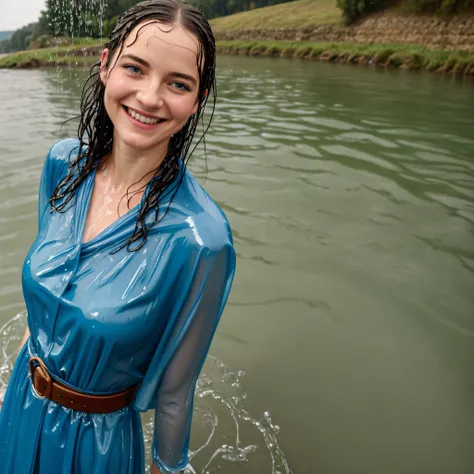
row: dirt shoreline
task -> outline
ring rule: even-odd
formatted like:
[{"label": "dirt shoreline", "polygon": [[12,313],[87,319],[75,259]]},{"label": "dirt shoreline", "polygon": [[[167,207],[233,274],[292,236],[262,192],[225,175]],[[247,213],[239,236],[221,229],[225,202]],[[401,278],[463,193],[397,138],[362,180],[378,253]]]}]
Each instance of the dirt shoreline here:
[{"label": "dirt shoreline", "polygon": [[[440,73],[474,77],[474,53],[464,58],[449,57],[437,62],[431,62],[418,52],[408,53],[397,51],[396,46],[373,45],[366,51],[357,51],[356,46],[352,49],[350,44],[343,43],[323,46],[316,43],[312,47],[310,42],[300,46],[296,43],[284,43],[280,44],[273,42],[247,42],[232,41],[223,43],[217,43],[217,53],[225,55],[243,55],[255,57],[268,57],[295,58],[305,60],[362,65],[380,68],[395,68],[411,70],[425,70]],[[14,69],[27,69],[65,67],[90,67],[100,59],[99,49],[89,48],[85,57],[77,51],[71,51],[67,53],[52,54],[47,60],[35,57],[23,57],[17,62],[13,61],[8,67]],[[431,53],[427,49],[425,54]]]},{"label": "dirt shoreline", "polygon": [[[323,52],[317,56],[311,57],[310,53],[306,54],[290,54],[286,52],[282,54],[274,51],[269,53],[265,51],[243,51],[238,49],[222,48],[218,48],[218,54],[229,55],[243,55],[257,57],[272,57],[291,58],[344,64],[363,65],[367,67],[371,67],[412,70],[429,70],[421,65],[420,62],[409,57],[404,60],[395,53],[387,58],[386,55],[349,53],[341,52],[340,53],[329,50]],[[64,67],[79,68],[90,67],[101,58],[98,56],[94,58],[90,57],[90,61],[82,61],[78,62],[75,57],[65,57],[59,61],[43,61],[35,58],[31,58],[11,67],[11,69],[30,69]],[[454,75],[474,77],[474,60],[472,64],[462,68],[457,67],[455,63],[451,63],[447,62],[431,70],[431,72]]]}]

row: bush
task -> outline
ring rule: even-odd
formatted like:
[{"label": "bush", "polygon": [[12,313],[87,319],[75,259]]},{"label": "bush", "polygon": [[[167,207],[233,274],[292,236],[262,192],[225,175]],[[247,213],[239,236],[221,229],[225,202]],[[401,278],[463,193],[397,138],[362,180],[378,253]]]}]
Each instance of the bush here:
[{"label": "bush", "polygon": [[281,57],[292,58],[295,52],[295,49],[291,47],[286,47],[288,48],[284,48],[281,53]]},{"label": "bush", "polygon": [[325,46],[320,45],[322,46],[313,46],[310,53],[309,58],[312,59],[319,57],[325,50]]},{"label": "bush", "polygon": [[311,47],[309,46],[303,46],[305,47],[300,47],[296,49],[294,56],[296,58],[305,58],[309,56],[311,52]]},{"label": "bush", "polygon": [[391,55],[395,53],[395,52],[393,48],[384,48],[379,51],[376,54],[377,63],[385,63]]},{"label": "bush", "polygon": [[388,59],[388,64],[395,67],[399,67],[403,65],[405,62],[405,56],[400,53],[393,53]]},{"label": "bush", "polygon": [[389,3],[395,3],[388,0],[336,0],[336,4],[342,11],[346,23],[352,23],[354,22],[363,16],[369,13],[381,10],[389,5]]},{"label": "bush", "polygon": [[49,41],[50,37],[47,35],[42,35],[36,39],[39,43],[39,46],[40,48],[44,48],[49,46]]},{"label": "bush", "polygon": [[274,57],[278,57],[279,56],[281,51],[280,50],[278,47],[274,46],[270,46],[266,48],[265,55]]},{"label": "bush", "polygon": [[[437,13],[446,15],[454,13],[458,13],[474,11],[474,0],[401,0],[406,10],[417,13]],[[401,2],[397,0],[336,0],[336,5],[343,11],[343,16],[347,23],[352,23],[364,16],[370,13],[382,10]]]},{"label": "bush", "polygon": [[415,12],[425,12],[445,14],[459,13],[474,10],[474,0],[408,0],[408,5],[409,9]]},{"label": "bush", "polygon": [[118,16],[115,16],[109,19],[105,19],[103,23],[102,36],[103,37],[109,37],[113,30],[117,22]]},{"label": "bush", "polygon": [[439,58],[432,58],[427,62],[426,66],[425,66],[428,71],[435,71],[441,67],[443,63],[441,59]]},{"label": "bush", "polygon": [[266,52],[266,47],[261,45],[257,45],[250,48],[249,54],[253,56],[258,56]]}]

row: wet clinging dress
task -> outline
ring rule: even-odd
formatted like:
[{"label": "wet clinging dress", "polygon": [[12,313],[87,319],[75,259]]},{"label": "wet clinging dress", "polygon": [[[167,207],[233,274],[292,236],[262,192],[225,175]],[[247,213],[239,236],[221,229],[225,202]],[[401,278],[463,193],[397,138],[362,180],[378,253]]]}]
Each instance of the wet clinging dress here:
[{"label": "wet clinging dress", "polygon": [[[156,408],[153,457],[162,472],[175,472],[186,467],[195,384],[229,293],[235,269],[235,255],[229,225],[223,213],[187,170],[165,218],[150,231],[146,243],[138,252],[128,252],[126,248],[113,253],[133,231],[139,206],[133,208],[89,242],[81,244],[95,173],[91,173],[78,189],[75,202],[64,213],[50,212],[48,199],[67,169],[69,156],[78,152],[79,141],[70,139],[59,142],[51,149],[45,163],[40,186],[38,235],[25,259],[22,280],[31,336],[21,351],[13,371],[0,415],[0,469],[2,474],[141,474],[144,470],[144,446],[139,412]],[[133,404],[112,414],[89,414],[69,409],[37,396],[33,391],[28,373],[28,360],[33,355],[39,355],[55,378],[80,391],[92,394],[115,393],[140,382]],[[176,180],[167,190],[161,209],[168,205]]]}]

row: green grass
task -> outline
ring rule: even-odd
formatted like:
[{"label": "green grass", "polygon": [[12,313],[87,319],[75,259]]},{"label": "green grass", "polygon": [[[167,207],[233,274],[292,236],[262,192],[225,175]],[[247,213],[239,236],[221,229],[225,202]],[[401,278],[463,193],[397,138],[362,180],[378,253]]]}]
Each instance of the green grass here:
[{"label": "green grass", "polygon": [[[375,45],[355,43],[328,43],[261,41],[218,41],[216,50],[221,54],[238,54],[254,56],[266,56],[340,62],[369,64],[381,67],[401,67],[409,69],[425,69],[429,71],[438,71],[474,75],[474,52],[432,50],[420,45],[411,45],[393,44]],[[42,67],[62,65],[67,66],[90,66],[98,60],[98,55],[81,56],[85,47],[89,51],[100,46],[100,41],[94,40],[85,42],[78,41],[78,45],[25,51],[12,54],[0,59],[0,68],[15,68]]]},{"label": "green grass", "polygon": [[234,30],[268,29],[275,28],[303,28],[307,26],[326,24],[335,24],[341,22],[341,12],[336,6],[336,0],[301,0],[293,2],[287,3],[261,8],[211,20],[210,23],[215,33],[226,32]]},{"label": "green grass", "polygon": [[0,58],[0,68],[15,68],[34,67],[64,65],[85,65],[93,63],[97,58],[97,54],[84,56],[84,51],[88,51],[92,48],[98,48],[101,44],[100,40],[88,38],[75,38],[66,46],[60,46],[51,48],[35,49],[12,53],[4,57]]},{"label": "green grass", "polygon": [[[55,40],[63,43],[62,47],[68,48],[71,46],[81,46],[85,47],[89,46],[100,45],[102,40],[88,37],[76,37],[72,38],[68,37],[54,37]],[[105,40],[102,41],[105,42]]]},{"label": "green grass", "polygon": [[[369,64],[381,67],[400,67],[408,69],[424,69],[430,71],[450,72],[460,74],[474,75],[474,52],[460,51],[432,50],[421,45],[393,44],[332,43],[265,41],[256,40],[250,41],[234,41],[217,41],[217,49],[220,54],[242,54],[256,56],[265,56]],[[96,62],[100,52],[101,40],[86,38],[76,38],[72,40],[67,39],[67,45],[50,48],[31,50],[14,53],[0,59],[0,68],[23,68],[44,67],[60,65],[81,66],[89,66]],[[251,15],[262,20],[264,14],[286,11],[287,20],[291,23],[290,13],[295,17],[301,13],[300,8],[305,6],[315,13],[328,0],[301,0],[292,4],[282,4],[215,20],[215,22],[234,21],[242,16]],[[268,16],[265,24],[267,28],[273,28],[280,21],[278,15],[274,14],[272,21]],[[257,28],[247,21],[245,25],[248,29]],[[291,5],[300,7],[292,10],[287,9]],[[307,22],[320,21],[314,17]]]},{"label": "green grass", "polygon": [[465,51],[450,51],[429,49],[421,45],[383,44],[376,45],[353,43],[323,43],[301,42],[253,41],[220,41],[217,46],[218,52],[222,54],[242,54],[254,56],[267,56],[354,63],[370,64],[381,67],[402,67],[408,69],[425,69],[431,71],[454,72],[452,73],[474,75],[474,53]]}]

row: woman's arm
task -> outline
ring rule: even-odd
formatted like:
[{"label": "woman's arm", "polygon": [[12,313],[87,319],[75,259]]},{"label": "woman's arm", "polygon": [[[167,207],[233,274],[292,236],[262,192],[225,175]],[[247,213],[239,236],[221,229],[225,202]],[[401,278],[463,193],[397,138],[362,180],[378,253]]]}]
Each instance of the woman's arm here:
[{"label": "woman's arm", "polygon": [[[155,433],[153,447],[153,458],[156,465],[164,472],[172,472],[184,469],[188,462],[189,443],[195,385],[205,359],[228,295],[234,266],[234,251],[232,247],[223,244],[222,248],[210,249],[206,248],[200,249],[199,256],[190,263],[194,266],[188,276],[182,280],[182,290],[185,296],[178,304],[179,315],[172,314],[174,328],[168,339],[169,349],[173,348],[173,353],[160,376],[159,387],[156,396],[155,423]],[[168,357],[167,353],[163,358]]]}]

